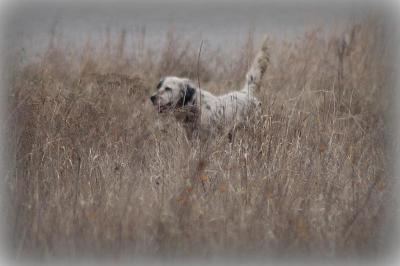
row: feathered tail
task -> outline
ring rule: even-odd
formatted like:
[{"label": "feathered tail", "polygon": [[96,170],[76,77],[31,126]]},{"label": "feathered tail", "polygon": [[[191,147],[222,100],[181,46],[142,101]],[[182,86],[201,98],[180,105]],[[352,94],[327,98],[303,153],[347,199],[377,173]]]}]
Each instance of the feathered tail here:
[{"label": "feathered tail", "polygon": [[256,56],[249,70],[246,75],[246,81],[242,90],[243,91],[248,92],[251,94],[260,87],[260,82],[265,72],[270,61],[270,58],[268,48],[268,40],[269,39],[265,38],[262,45],[261,49]]}]

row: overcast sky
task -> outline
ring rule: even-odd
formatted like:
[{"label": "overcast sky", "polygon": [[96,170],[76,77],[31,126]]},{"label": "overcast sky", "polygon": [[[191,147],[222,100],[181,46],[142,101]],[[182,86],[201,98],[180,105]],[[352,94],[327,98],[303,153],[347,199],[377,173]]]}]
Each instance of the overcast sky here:
[{"label": "overcast sky", "polygon": [[361,1],[308,1],[304,0],[267,2],[258,0],[244,1],[236,0],[232,1],[226,0],[191,0],[187,1],[167,0],[162,1],[152,0],[136,0],[132,2],[108,2],[86,1],[82,3],[76,1],[34,2],[24,2],[10,3],[3,5],[2,12],[5,16],[3,26],[6,34],[7,46],[12,47],[22,47],[29,51],[40,52],[47,44],[52,27],[56,26],[56,34],[67,43],[78,45],[85,42],[89,38],[95,42],[104,40],[107,28],[116,36],[123,29],[127,31],[128,37],[132,39],[139,33],[142,28],[146,28],[146,36],[148,43],[156,47],[165,37],[165,31],[173,25],[179,33],[196,42],[203,40],[213,47],[233,47],[242,43],[250,29],[254,29],[256,37],[266,34],[273,37],[284,39],[289,39],[303,34],[305,30],[320,27],[327,30],[345,24],[350,21],[356,21],[367,14],[372,10],[382,9],[382,5],[372,7]]}]

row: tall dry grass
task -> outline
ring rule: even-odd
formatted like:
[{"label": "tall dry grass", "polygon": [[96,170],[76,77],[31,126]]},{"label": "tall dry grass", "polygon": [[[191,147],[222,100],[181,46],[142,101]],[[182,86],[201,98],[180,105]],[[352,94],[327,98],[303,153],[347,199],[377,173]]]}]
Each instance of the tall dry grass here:
[{"label": "tall dry grass", "polygon": [[[391,185],[389,143],[386,132],[388,124],[385,114],[389,105],[387,99],[392,86],[390,56],[383,26],[374,20],[368,19],[356,25],[350,25],[344,33],[328,35],[319,31],[308,32],[302,38],[284,42],[270,40],[272,60],[257,95],[263,102],[262,116],[251,120],[246,128],[238,131],[232,144],[223,136],[210,141],[206,150],[198,139],[188,140],[183,129],[172,117],[157,115],[147,98],[162,75],[184,75],[196,80],[198,44],[182,39],[173,29],[167,33],[164,47],[157,53],[145,45],[145,30],[130,54],[126,48],[126,31],[114,42],[108,38],[100,49],[89,42],[79,51],[74,52],[53,43],[39,61],[18,66],[12,74],[9,98],[9,139],[10,169],[7,177],[9,242],[14,255],[23,257],[31,255],[42,257],[96,255],[140,255],[187,256],[258,254],[286,257],[295,254],[324,256],[376,254],[387,248],[384,228],[387,228],[389,189]],[[257,46],[249,35],[240,52],[228,55],[212,51],[203,51],[199,70],[202,87],[218,94],[240,85]]]}]

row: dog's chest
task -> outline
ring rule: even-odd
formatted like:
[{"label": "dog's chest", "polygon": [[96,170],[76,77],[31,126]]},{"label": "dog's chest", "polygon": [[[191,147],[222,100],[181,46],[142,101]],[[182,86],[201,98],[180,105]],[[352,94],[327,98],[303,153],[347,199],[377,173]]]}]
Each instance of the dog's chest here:
[{"label": "dog's chest", "polygon": [[199,109],[195,106],[186,106],[184,107],[179,109],[174,112],[174,115],[177,120],[184,123],[195,123],[198,121],[199,117]]}]

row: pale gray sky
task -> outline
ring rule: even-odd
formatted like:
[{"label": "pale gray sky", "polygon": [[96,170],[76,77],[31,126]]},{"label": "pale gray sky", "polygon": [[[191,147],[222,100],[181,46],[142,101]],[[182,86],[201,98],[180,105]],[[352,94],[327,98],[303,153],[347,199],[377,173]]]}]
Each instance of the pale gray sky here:
[{"label": "pale gray sky", "polygon": [[183,1],[172,0],[166,1],[152,0],[148,1],[137,0],[132,2],[87,1],[82,4],[76,1],[36,2],[25,2],[17,1],[17,5],[11,3],[2,10],[6,16],[3,25],[6,34],[5,38],[9,47],[16,48],[22,47],[30,53],[40,53],[47,45],[52,26],[56,24],[56,34],[67,43],[78,45],[82,44],[89,38],[95,42],[104,40],[107,28],[115,36],[124,28],[128,34],[128,42],[133,40],[144,26],[146,30],[147,45],[157,46],[165,37],[165,32],[171,25],[175,26],[178,32],[194,42],[205,40],[207,44],[214,48],[234,48],[242,44],[250,28],[255,30],[256,39],[264,34],[281,39],[288,39],[302,35],[304,31],[318,27],[329,29],[345,24],[349,21],[356,21],[371,10],[382,9],[382,5],[371,5],[359,0],[350,2],[344,1],[305,1],[307,0],[265,2],[260,0],[242,1],[217,0]]}]

